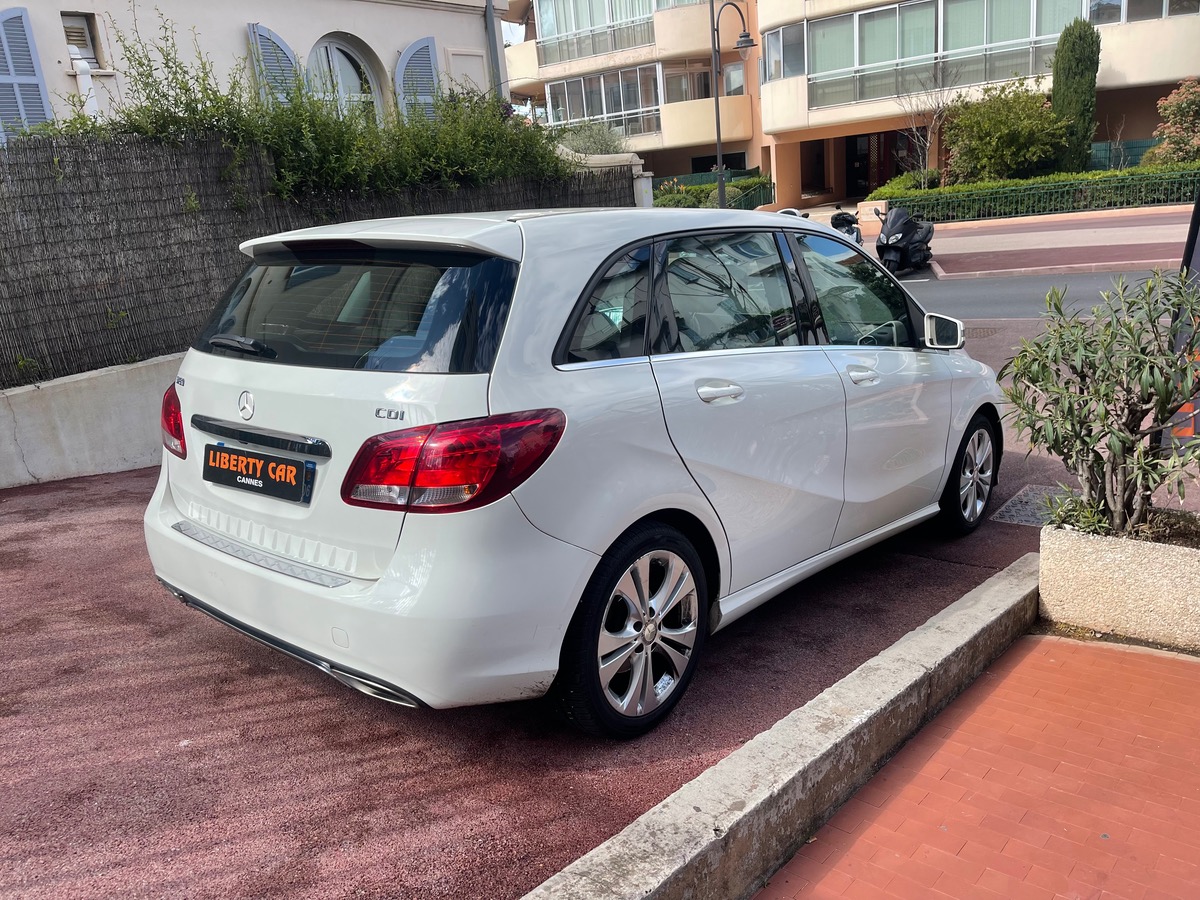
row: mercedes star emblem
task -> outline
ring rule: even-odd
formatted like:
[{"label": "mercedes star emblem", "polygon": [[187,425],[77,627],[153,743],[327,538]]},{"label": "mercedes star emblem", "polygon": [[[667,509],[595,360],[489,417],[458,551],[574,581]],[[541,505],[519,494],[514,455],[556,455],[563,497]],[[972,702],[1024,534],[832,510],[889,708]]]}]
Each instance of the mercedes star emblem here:
[{"label": "mercedes star emblem", "polygon": [[254,398],[251,392],[247,391],[243,391],[240,396],[238,402],[239,413],[244,420],[250,420],[254,413]]}]

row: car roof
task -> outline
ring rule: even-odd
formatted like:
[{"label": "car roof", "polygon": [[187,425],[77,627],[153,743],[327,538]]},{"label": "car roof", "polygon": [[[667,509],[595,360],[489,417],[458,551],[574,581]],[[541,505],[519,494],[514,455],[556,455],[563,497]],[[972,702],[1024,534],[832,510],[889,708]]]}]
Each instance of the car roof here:
[{"label": "car roof", "polygon": [[838,234],[826,226],[791,216],[755,211],[706,209],[634,208],[607,208],[515,210],[387,218],[320,226],[261,237],[241,243],[240,250],[250,256],[282,249],[295,242],[353,241],[376,247],[401,244],[439,249],[457,249],[520,260],[525,237],[534,242],[551,241],[565,229],[586,228],[609,233],[615,242],[627,243],[670,232],[720,228],[786,227],[792,230]]}]

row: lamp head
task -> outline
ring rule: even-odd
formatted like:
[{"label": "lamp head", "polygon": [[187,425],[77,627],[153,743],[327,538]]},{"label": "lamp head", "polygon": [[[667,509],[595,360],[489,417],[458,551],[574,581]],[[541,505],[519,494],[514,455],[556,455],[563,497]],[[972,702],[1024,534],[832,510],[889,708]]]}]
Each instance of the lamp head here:
[{"label": "lamp head", "polygon": [[747,59],[749,55],[749,51],[756,46],[756,42],[752,39],[748,31],[743,31],[740,35],[734,47],[739,53],[740,57],[743,61]]}]

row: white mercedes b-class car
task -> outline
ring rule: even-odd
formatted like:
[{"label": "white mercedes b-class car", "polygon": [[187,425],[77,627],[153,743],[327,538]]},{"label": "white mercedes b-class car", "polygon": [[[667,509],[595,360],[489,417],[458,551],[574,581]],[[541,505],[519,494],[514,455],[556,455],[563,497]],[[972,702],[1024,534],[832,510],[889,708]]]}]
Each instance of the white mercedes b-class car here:
[{"label": "white mercedes b-class car", "polygon": [[155,573],[178,599],[367,693],[399,704],[440,708],[551,695],[559,711],[584,730],[618,736],[643,734],[671,711],[687,687],[709,636],[808,575],[935,515],[958,534],[978,527],[988,507],[1001,459],[1000,398],[993,371],[965,354],[961,321],[925,312],[884,269],[832,229],[795,217],[740,211],[623,209],[470,214],[389,219],[309,229],[248,241],[240,249],[253,260],[217,305],[162,400],[162,473],[144,519]]}]

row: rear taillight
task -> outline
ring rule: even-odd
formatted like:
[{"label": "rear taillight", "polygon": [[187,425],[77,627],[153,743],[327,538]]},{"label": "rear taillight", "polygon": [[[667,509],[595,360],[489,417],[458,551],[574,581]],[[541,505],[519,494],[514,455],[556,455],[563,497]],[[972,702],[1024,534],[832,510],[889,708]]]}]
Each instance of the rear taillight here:
[{"label": "rear taillight", "polygon": [[172,453],[182,459],[186,459],[187,451],[185,439],[183,418],[179,398],[173,383],[165,393],[163,397],[160,420],[163,446]]},{"label": "rear taillight", "polygon": [[436,425],[423,426],[384,434],[368,439],[356,456],[343,483],[342,496],[348,504],[415,512],[450,512],[475,508],[489,503],[511,492],[537,470],[554,449],[566,425],[565,415],[559,410],[543,409]]}]

